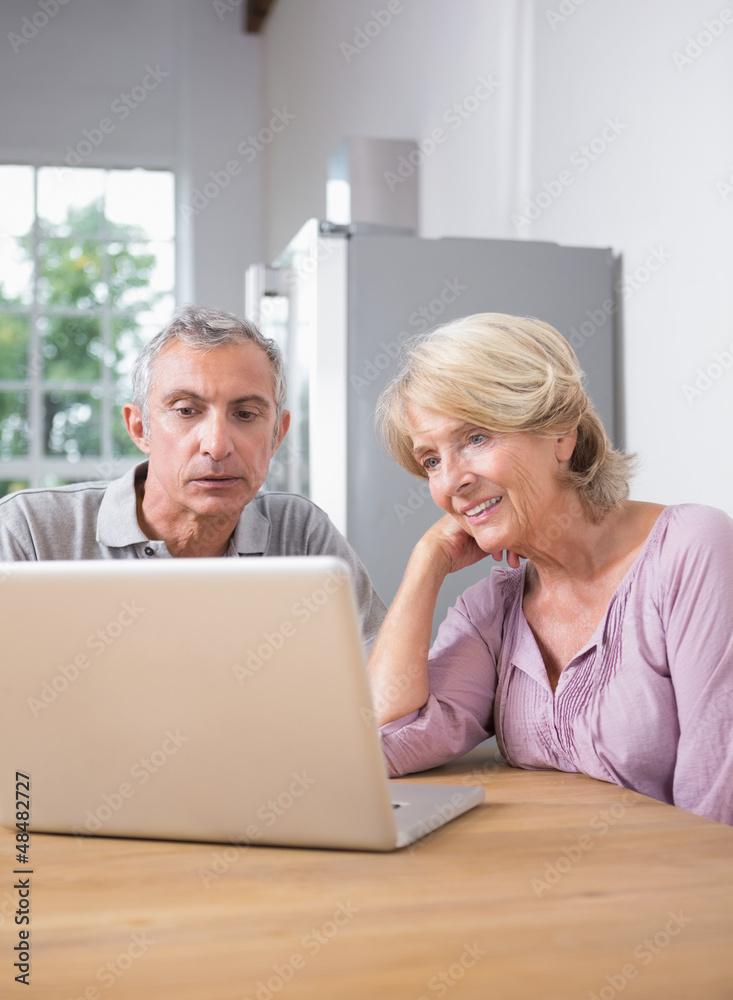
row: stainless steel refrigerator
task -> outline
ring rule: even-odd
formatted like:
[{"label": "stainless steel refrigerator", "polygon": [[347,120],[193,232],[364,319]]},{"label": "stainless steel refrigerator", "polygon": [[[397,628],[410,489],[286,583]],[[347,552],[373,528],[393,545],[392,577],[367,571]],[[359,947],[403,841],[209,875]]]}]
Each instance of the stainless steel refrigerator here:
[{"label": "stainless steel refrigerator", "polygon": [[[373,417],[378,395],[394,368],[400,345],[410,336],[457,317],[486,311],[535,316],[555,326],[573,344],[586,376],[587,389],[609,433],[617,443],[615,314],[615,261],[611,250],[567,247],[537,242],[459,238],[424,239],[404,230],[361,224],[338,226],[312,218],[271,266],[256,265],[248,270],[246,285],[247,314],[282,345],[288,362],[293,423],[266,487],[304,493],[325,510],[362,558],[380,595],[389,604],[398,586],[413,544],[441,513],[430,498],[426,482],[409,475],[391,461],[376,436]],[[460,593],[496,565],[490,559],[446,579],[435,615],[436,626]]]}]

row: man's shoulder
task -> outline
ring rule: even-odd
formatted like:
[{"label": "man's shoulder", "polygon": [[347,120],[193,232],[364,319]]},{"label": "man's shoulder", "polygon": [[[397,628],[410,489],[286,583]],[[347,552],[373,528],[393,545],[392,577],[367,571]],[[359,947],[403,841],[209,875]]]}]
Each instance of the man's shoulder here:
[{"label": "man's shoulder", "polygon": [[329,521],[328,515],[316,504],[311,500],[299,494],[276,491],[270,492],[261,490],[250,503],[259,513],[269,518],[287,516],[305,519],[310,518],[320,520]]},{"label": "man's shoulder", "polygon": [[110,546],[118,553],[121,546],[144,539],[137,522],[134,483],[135,467],[118,479],[88,481],[59,486],[34,488],[13,493],[0,500],[0,556],[5,559],[93,559],[110,557]]},{"label": "man's shoulder", "polygon": [[316,503],[301,495],[283,492],[260,492],[245,508],[234,536],[235,546],[240,553],[258,553],[268,555],[342,554],[346,547],[345,541],[326,513]]},{"label": "man's shoulder", "polygon": [[20,491],[8,495],[0,500],[0,558],[10,561],[21,559],[67,559],[96,557],[88,548],[95,538],[98,513],[106,493],[107,482],[86,482],[59,487],[43,487]]},{"label": "man's shoulder", "polygon": [[22,510],[52,508],[57,509],[59,504],[78,505],[90,500],[100,501],[109,485],[109,481],[89,481],[61,486],[32,488],[17,491],[0,498],[0,516],[6,516],[15,510]]}]

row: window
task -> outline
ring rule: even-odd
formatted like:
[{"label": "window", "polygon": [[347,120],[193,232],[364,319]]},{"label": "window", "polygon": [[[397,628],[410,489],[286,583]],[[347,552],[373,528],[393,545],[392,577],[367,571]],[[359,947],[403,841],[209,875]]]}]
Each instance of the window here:
[{"label": "window", "polygon": [[51,485],[117,476],[141,457],[124,430],[120,407],[129,397],[129,371],[143,344],[167,323],[174,305],[174,185],[172,173],[162,171],[79,169],[0,164],[0,495],[23,486]]}]

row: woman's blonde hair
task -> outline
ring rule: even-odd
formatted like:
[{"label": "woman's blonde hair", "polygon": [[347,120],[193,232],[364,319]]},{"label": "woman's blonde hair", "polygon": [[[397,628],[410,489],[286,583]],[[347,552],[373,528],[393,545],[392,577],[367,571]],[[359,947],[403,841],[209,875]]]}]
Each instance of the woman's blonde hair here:
[{"label": "woman's blonde hair", "polygon": [[426,478],[428,474],[413,455],[407,409],[412,406],[465,421],[495,433],[522,432],[555,436],[577,430],[577,440],[568,470],[560,475],[565,485],[575,490],[589,518],[596,523],[628,497],[632,457],[614,449],[582,385],[583,374],[572,348],[556,329],[536,319],[486,312],[454,321],[406,344],[398,371],[380,395],[376,416],[391,456],[410,473]]}]

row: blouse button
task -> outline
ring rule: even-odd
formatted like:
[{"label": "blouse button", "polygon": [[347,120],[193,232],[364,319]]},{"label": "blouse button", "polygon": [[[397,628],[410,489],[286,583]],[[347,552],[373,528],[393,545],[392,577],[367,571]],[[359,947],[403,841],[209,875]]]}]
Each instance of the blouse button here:
[{"label": "blouse button", "polygon": [[144,549],[146,555],[151,556],[155,555],[153,547],[147,546],[146,545],[145,551]]}]

